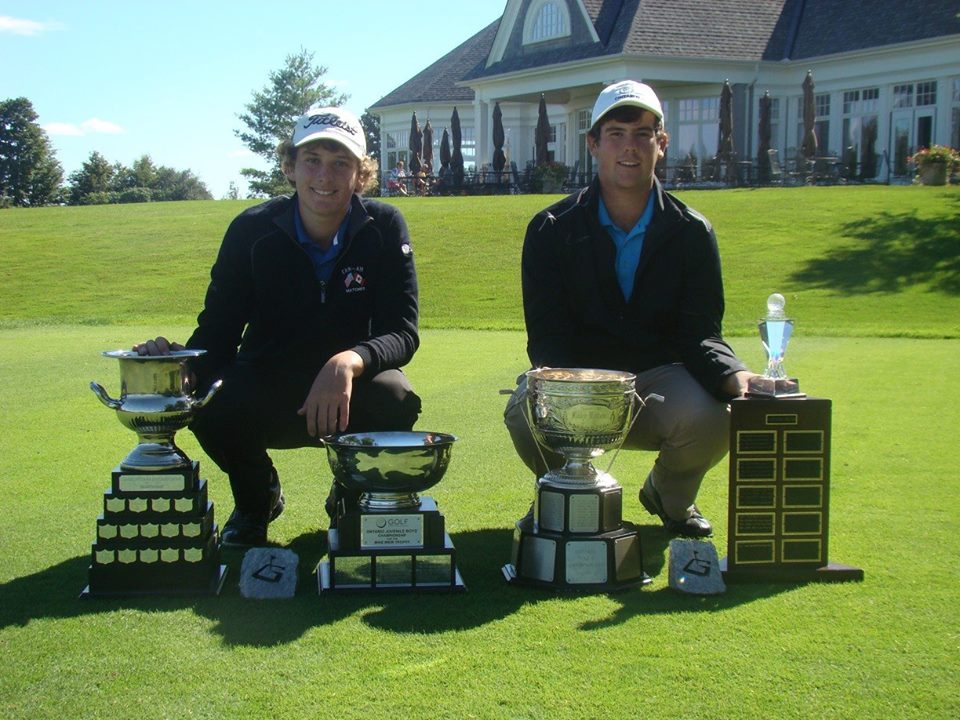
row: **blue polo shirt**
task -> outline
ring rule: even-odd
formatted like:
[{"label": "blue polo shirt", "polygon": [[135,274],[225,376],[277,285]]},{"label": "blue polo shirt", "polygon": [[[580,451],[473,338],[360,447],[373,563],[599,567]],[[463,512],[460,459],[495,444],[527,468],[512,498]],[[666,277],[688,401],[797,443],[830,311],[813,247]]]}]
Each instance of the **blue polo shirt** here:
[{"label": "blue polo shirt", "polygon": [[315,269],[316,274],[319,280],[324,283],[328,282],[332,274],[333,269],[342,247],[342,242],[346,233],[350,217],[351,209],[349,208],[334,238],[330,248],[324,250],[309,237],[303,224],[298,203],[294,204],[295,226],[298,241],[310,257]]},{"label": "blue polo shirt", "polygon": [[601,225],[605,228],[615,245],[616,249],[615,270],[624,299],[629,300],[632,294],[636,272],[642,250],[646,230],[652,218],[655,192],[651,191],[645,208],[637,222],[629,232],[625,232],[613,222],[601,196],[599,200],[599,209],[598,218]]}]

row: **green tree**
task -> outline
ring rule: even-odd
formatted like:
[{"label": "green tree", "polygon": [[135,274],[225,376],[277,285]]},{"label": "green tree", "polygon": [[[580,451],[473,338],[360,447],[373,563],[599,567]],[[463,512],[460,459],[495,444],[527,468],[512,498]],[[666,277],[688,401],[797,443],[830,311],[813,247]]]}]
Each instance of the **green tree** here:
[{"label": "green tree", "polygon": [[247,179],[251,196],[269,196],[282,194],[290,189],[281,169],[275,150],[281,141],[289,136],[296,119],[313,105],[338,106],[344,103],[348,96],[336,92],[320,80],[327,71],[326,67],[313,65],[314,54],[301,48],[299,53],[287,56],[283,67],[269,75],[270,82],[261,90],[254,92],[251,102],[245,105],[246,112],[238,116],[247,128],[234,132],[251,151],[265,160],[270,170],[266,171],[253,168],[243,168],[240,173]]},{"label": "green tree", "polygon": [[0,197],[8,198],[7,202],[17,206],[42,205],[56,199],[63,176],[62,166],[56,159],[54,151],[45,132],[37,123],[38,116],[29,100],[24,97],[0,101]]},{"label": "green tree", "polygon": [[360,119],[361,124],[364,130],[367,148],[367,153],[374,158],[379,166],[381,157],[381,136],[380,119],[378,115],[374,114],[368,110],[363,113]]},{"label": "green tree", "polygon": [[69,187],[69,203],[73,205],[86,204],[97,204],[110,201],[110,193],[114,192],[112,184],[116,169],[106,158],[97,151],[93,151],[86,162],[79,169],[71,174],[68,179]]}]

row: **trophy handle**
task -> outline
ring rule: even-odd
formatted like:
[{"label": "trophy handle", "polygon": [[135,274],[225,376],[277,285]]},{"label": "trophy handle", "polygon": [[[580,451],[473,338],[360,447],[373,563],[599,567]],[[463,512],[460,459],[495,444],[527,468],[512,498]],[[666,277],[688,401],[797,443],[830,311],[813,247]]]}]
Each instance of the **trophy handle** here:
[{"label": "trophy handle", "polygon": [[206,405],[209,401],[220,388],[223,381],[218,379],[212,384],[204,397],[197,401],[191,402],[191,409],[199,409]]},{"label": "trophy handle", "polygon": [[117,411],[122,405],[122,401],[111,398],[105,389],[101,385],[94,381],[91,381],[90,388],[97,396],[100,401],[106,406]]}]

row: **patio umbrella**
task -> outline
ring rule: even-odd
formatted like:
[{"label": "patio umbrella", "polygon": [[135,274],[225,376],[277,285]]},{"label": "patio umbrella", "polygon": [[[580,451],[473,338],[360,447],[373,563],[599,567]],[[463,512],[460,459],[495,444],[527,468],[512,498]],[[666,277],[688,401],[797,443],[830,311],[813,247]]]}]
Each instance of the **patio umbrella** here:
[{"label": "patio umbrella", "polygon": [[548,150],[548,146],[550,131],[550,127],[545,99],[542,93],[539,103],[538,119],[535,131],[535,159],[537,167],[549,162]]},{"label": "patio umbrella", "polygon": [[725,80],[721,94],[719,112],[719,131],[716,175],[719,179],[721,162],[726,164],[726,181],[732,185],[736,178],[736,172],[734,164],[734,146],[732,134],[733,130],[733,119],[732,115],[733,95],[729,81]]},{"label": "patio umbrella", "polygon": [[494,154],[492,163],[493,169],[497,176],[498,182],[506,162],[506,158],[503,149],[505,141],[505,134],[502,119],[502,114],[498,101],[493,111],[493,134]]},{"label": "patio umbrella", "polygon": [[462,141],[460,120],[458,112],[455,106],[451,118],[451,132],[452,146],[451,167],[453,171],[454,185],[458,188],[462,185],[464,177],[464,163],[461,148]]},{"label": "patio umbrella", "polygon": [[768,91],[759,99],[759,114],[758,127],[759,143],[757,159],[759,183],[764,184],[770,182],[770,158],[769,154],[771,138],[771,123],[772,101]]},{"label": "patio umbrella", "polygon": [[417,175],[422,168],[421,157],[423,146],[423,135],[419,125],[415,110],[412,115],[410,134],[408,146],[411,153],[408,165],[411,174]]},{"label": "patio umbrella", "polygon": [[441,170],[448,170],[451,162],[451,154],[449,134],[446,128],[444,128],[441,139],[439,153],[439,157],[441,165]]},{"label": "patio umbrella", "polygon": [[422,154],[423,160],[423,164],[428,174],[432,173],[433,167],[433,130],[429,118],[423,129],[423,137],[422,135],[423,149]]},{"label": "patio umbrella", "polygon": [[815,121],[816,113],[814,93],[814,84],[811,71],[808,71],[802,86],[803,90],[803,137],[801,145],[801,156],[808,161],[812,161],[817,153],[818,142],[815,132]]}]

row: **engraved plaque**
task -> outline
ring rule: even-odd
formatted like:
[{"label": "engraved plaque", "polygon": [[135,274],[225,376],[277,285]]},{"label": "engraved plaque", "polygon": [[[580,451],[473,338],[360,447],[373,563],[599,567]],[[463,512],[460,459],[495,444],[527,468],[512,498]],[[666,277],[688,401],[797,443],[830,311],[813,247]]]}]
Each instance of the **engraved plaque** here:
[{"label": "engraved plaque", "polygon": [[566,581],[571,584],[602,583],[607,582],[607,550],[604,541],[586,540],[568,542],[566,546]]},{"label": "engraved plaque", "polygon": [[569,496],[569,531],[581,533],[588,532],[596,533],[599,529],[599,514],[600,496],[595,493],[577,493]]},{"label": "engraved plaque", "polygon": [[408,587],[412,585],[413,571],[413,557],[408,555],[378,555],[376,561],[376,582],[377,586],[394,585]]},{"label": "engraved plaque", "polygon": [[543,490],[539,494],[538,523],[540,527],[546,530],[557,532],[562,532],[564,529],[564,497],[562,493]]},{"label": "engraved plaque", "polygon": [[363,514],[360,519],[360,527],[361,533],[360,544],[362,549],[392,547],[423,546],[424,523],[422,514],[394,514],[390,513],[381,515],[373,514]]},{"label": "engraved plaque", "polygon": [[522,545],[520,564],[525,575],[544,582],[550,582],[554,581],[555,567],[556,541],[536,536],[530,536]]},{"label": "engraved plaque", "polygon": [[144,473],[146,474],[123,474],[119,476],[118,488],[122,492],[134,493],[147,491],[152,492],[158,491],[167,492],[184,492],[187,488],[187,478],[182,475],[176,474]]},{"label": "engraved plaque", "polygon": [[334,562],[334,576],[333,580],[335,586],[353,586],[370,587],[372,583],[372,562],[370,557],[362,556],[338,556]]},{"label": "engraved plaque", "polygon": [[159,559],[159,551],[156,549],[141,549],[139,553],[140,561],[144,563],[156,563]]}]

